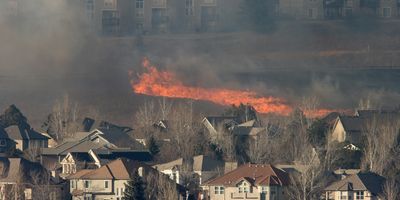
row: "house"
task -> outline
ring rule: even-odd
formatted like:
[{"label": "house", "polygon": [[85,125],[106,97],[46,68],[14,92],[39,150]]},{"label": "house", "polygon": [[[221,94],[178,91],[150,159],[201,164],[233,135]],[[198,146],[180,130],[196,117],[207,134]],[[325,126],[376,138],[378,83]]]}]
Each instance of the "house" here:
[{"label": "house", "polygon": [[341,180],[335,182],[325,188],[325,200],[355,199],[378,200],[384,200],[378,195],[381,195],[385,181],[385,178],[376,174],[368,172],[369,173],[359,173],[347,176]]},{"label": "house", "polygon": [[[191,169],[188,169],[189,172],[195,174],[198,179],[199,185],[219,175],[224,173],[224,162],[214,159],[209,156],[201,155],[193,157],[193,161]],[[167,175],[178,184],[184,185],[183,175],[185,170],[184,162],[182,158],[176,160],[166,163],[160,164],[153,166],[156,169],[162,173]]]},{"label": "house", "polygon": [[151,161],[151,155],[146,151],[138,151],[127,149],[116,149],[112,150],[108,149],[97,149],[93,150],[89,150],[88,152],[80,152],[68,153],[66,157],[60,162],[61,170],[61,174],[59,175],[62,179],[80,170],[87,169],[96,169],[110,162],[119,158],[124,158],[139,161]]},{"label": "house", "polygon": [[4,128],[4,129],[10,139],[12,139],[16,144],[16,149],[18,149],[22,151],[24,151],[28,149],[43,148],[47,148],[48,146],[48,141],[50,138],[38,132],[33,129],[27,124],[23,124],[19,125],[15,125]]},{"label": "house", "polygon": [[289,175],[284,171],[275,167],[275,166],[267,164],[244,164],[238,168],[217,178],[213,179],[202,185],[203,190],[210,200],[225,200],[244,199],[267,200],[273,199],[280,200],[286,199],[283,189],[289,185]]},{"label": "house", "polygon": [[67,175],[72,172],[66,168],[64,170],[61,163],[68,154],[71,154],[65,164],[77,162],[93,162],[97,158],[103,160],[112,160],[120,157],[143,161],[147,161],[151,160],[151,154],[146,150],[143,151],[144,147],[124,132],[118,129],[106,129],[96,129],[90,132],[77,132],[72,140],[68,140],[61,144],[53,148],[43,148],[41,154],[41,164],[47,169],[51,171],[53,176],[57,177],[61,174]]},{"label": "house", "polygon": [[396,111],[364,110],[357,110],[354,116],[339,116],[336,120],[333,126],[332,133],[332,140],[340,142],[349,142],[352,144],[359,145],[362,141],[362,135],[372,123],[376,123],[377,125],[387,123],[398,123],[400,119],[400,112]]},{"label": "house", "polygon": [[208,116],[210,117],[205,117],[202,121],[202,123],[206,128],[210,134],[211,135],[215,135],[218,133],[219,129],[231,129],[235,126],[239,124],[237,121],[236,117],[228,116]]},{"label": "house", "polygon": [[[68,194],[64,192],[67,191],[66,184],[63,182],[56,182],[52,179],[48,173],[40,164],[31,162],[22,158],[0,158],[0,199],[26,199],[39,200],[43,199],[56,200],[60,200],[68,198]],[[15,190],[16,187],[20,190]]]}]

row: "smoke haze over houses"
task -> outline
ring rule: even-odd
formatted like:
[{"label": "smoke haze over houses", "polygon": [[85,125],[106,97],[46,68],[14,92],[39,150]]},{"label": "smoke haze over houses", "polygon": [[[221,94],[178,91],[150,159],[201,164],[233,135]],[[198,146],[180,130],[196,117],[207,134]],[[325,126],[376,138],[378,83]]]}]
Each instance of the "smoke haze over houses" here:
[{"label": "smoke haze over houses", "polygon": [[263,95],[273,96],[285,99],[293,105],[298,104],[303,96],[318,96],[322,106],[332,109],[345,109],[357,107],[359,99],[370,96],[381,106],[391,106],[400,99],[400,89],[398,85],[400,74],[400,63],[398,46],[400,42],[395,22],[382,22],[377,30],[361,32],[351,28],[343,22],[329,21],[325,23],[318,21],[297,22],[285,21],[277,21],[275,30],[265,33],[253,32],[240,22],[228,24],[236,30],[229,32],[176,33],[172,31],[164,34],[149,34],[139,37],[134,34],[115,37],[105,36],[95,33],[80,10],[65,1],[35,0],[16,5],[5,3],[1,4],[0,21],[0,108],[15,103],[29,116],[40,122],[49,111],[55,100],[67,94],[81,104],[96,107],[104,114],[124,112],[124,117],[131,116],[136,108],[146,97],[133,94],[130,87],[128,72],[141,73],[141,61],[144,56],[148,57],[161,69],[174,72],[178,78],[188,85],[210,88],[223,88],[239,90],[253,90]]}]

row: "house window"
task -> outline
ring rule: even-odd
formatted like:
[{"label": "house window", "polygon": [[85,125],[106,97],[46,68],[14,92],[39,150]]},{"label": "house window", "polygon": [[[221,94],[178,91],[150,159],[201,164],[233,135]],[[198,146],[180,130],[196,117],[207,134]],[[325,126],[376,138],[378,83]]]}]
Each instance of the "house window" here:
[{"label": "house window", "polygon": [[71,188],[74,189],[75,187],[75,181],[73,179],[71,182]]},{"label": "house window", "polygon": [[193,16],[194,14],[194,5],[193,1],[195,0],[185,0],[185,12],[186,16]]},{"label": "house window", "polygon": [[109,187],[109,182],[107,181],[104,182],[104,186],[107,190]]},{"label": "house window", "polygon": [[261,189],[261,193],[267,194],[268,192],[268,187],[264,186],[262,186]]},{"label": "house window", "polygon": [[87,18],[89,21],[93,21],[94,17],[94,0],[86,0],[85,5],[86,12]]},{"label": "house window", "polygon": [[249,193],[250,191],[250,187],[247,182],[243,181],[240,183],[239,182],[238,188],[238,192],[241,193]]},{"label": "house window", "polygon": [[177,180],[177,176],[176,172],[173,172],[172,174],[172,178],[175,182]]},{"label": "house window", "polygon": [[357,191],[356,194],[356,200],[363,200],[364,198],[364,191]]},{"label": "house window", "polygon": [[383,17],[387,18],[391,17],[391,8],[389,7],[384,8],[382,9],[382,13]]},{"label": "house window", "polygon": [[224,187],[222,186],[216,186],[214,187],[215,193],[216,194],[224,194]]},{"label": "house window", "polygon": [[86,181],[88,180],[84,181],[85,188],[90,188],[90,181]]},{"label": "house window", "polygon": [[143,17],[144,15],[144,0],[136,0],[135,9],[136,7],[136,16],[139,17]]}]

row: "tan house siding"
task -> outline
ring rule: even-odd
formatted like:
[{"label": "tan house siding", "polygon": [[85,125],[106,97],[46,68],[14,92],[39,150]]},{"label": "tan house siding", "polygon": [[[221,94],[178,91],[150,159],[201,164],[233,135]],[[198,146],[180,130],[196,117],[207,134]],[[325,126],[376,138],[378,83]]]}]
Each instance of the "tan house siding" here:
[{"label": "tan house siding", "polygon": [[332,132],[332,139],[333,141],[344,142],[346,139],[346,132],[342,123],[340,120],[337,120],[335,124],[334,128]]},{"label": "tan house siding", "polygon": [[[341,200],[341,196],[346,196],[348,200],[357,200],[357,196],[356,195],[357,191],[335,191],[331,192],[326,192],[326,199],[333,200]],[[364,200],[383,200],[383,199],[372,195],[371,193],[367,191],[363,191],[364,193]]]},{"label": "tan house siding", "polygon": [[224,193],[222,194],[214,189],[223,186],[209,186],[208,188],[210,200],[231,200],[242,199],[247,200],[245,199],[252,200],[283,200],[287,199],[283,192],[283,188],[275,186],[265,186],[266,192],[261,192],[261,186],[257,187],[251,187],[250,192],[248,193],[239,193],[239,191],[238,187],[228,187],[224,188]]}]

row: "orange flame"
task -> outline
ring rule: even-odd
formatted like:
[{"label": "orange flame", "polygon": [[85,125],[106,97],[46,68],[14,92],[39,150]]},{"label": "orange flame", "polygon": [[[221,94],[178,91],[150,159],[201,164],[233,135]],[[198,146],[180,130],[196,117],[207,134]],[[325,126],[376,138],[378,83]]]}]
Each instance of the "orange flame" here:
[{"label": "orange flame", "polygon": [[[165,71],[159,71],[156,67],[151,65],[149,60],[145,58],[142,63],[143,67],[148,71],[140,75],[137,81],[131,81],[132,88],[135,93],[153,96],[159,96],[175,98],[183,98],[208,101],[222,105],[238,105],[241,103],[252,105],[259,113],[273,113],[283,115],[287,115],[291,113],[293,109],[283,99],[275,97],[268,97],[260,96],[256,93],[252,91],[246,91],[226,89],[193,87],[184,85],[173,73]],[[330,110],[321,110],[314,113],[305,113],[311,116],[321,116],[328,113]]]}]

